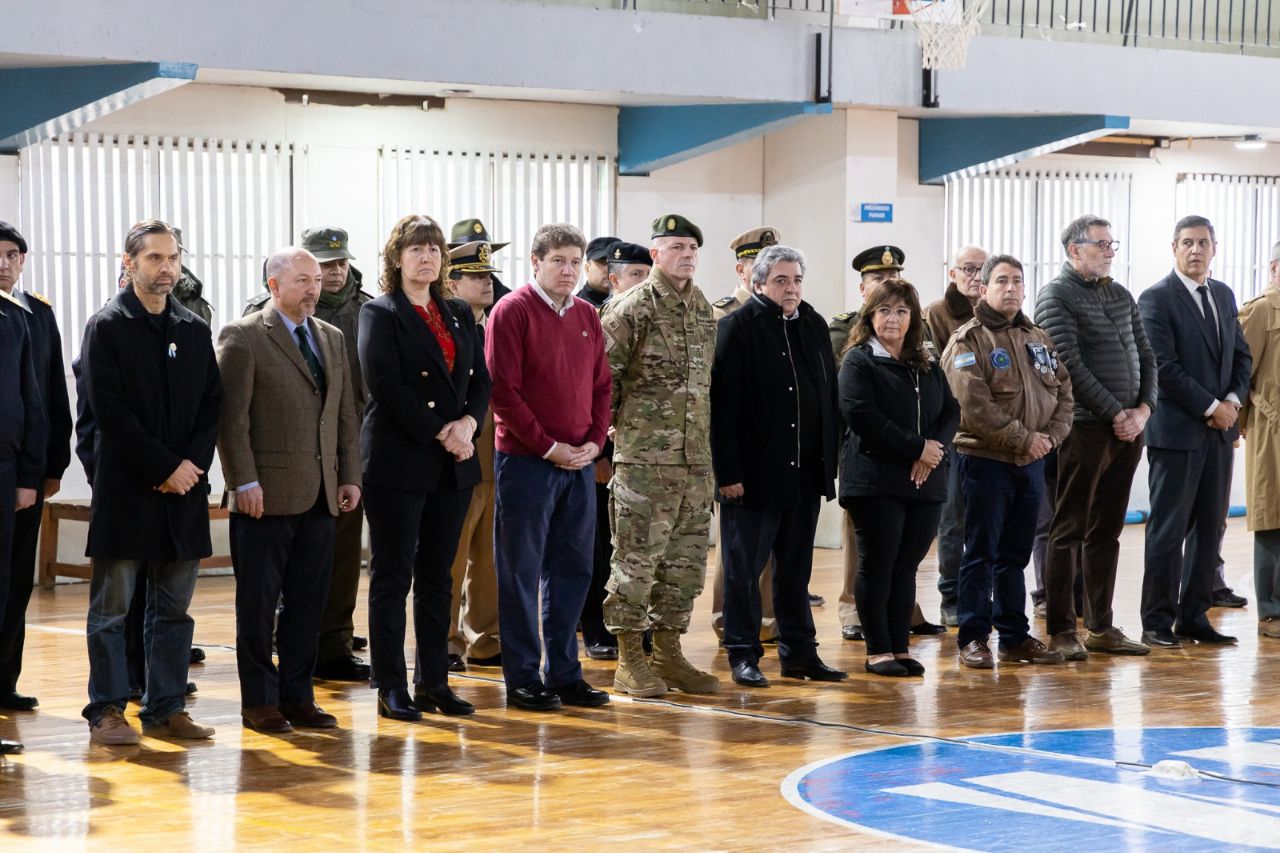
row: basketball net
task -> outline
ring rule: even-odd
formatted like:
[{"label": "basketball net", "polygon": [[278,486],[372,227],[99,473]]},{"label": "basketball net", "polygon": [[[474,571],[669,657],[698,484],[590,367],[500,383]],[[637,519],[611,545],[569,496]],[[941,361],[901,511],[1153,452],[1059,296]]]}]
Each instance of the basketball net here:
[{"label": "basketball net", "polygon": [[919,35],[922,57],[922,67],[926,69],[963,69],[966,65],[968,45],[980,29],[980,18],[991,0],[903,0],[893,0],[893,15],[909,15]]}]

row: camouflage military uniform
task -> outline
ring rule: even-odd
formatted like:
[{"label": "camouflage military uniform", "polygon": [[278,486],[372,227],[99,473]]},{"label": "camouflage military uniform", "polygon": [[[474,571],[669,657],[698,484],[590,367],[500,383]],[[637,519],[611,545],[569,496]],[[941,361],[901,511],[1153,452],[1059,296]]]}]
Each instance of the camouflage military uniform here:
[{"label": "camouflage military uniform", "polygon": [[715,324],[710,303],[693,283],[683,299],[670,279],[655,265],[646,281],[609,302],[601,314],[607,353],[613,375],[614,471],[610,499],[614,552],[604,608],[605,624],[612,633],[687,629],[693,603],[704,583],[712,499],[709,386],[715,343]]}]

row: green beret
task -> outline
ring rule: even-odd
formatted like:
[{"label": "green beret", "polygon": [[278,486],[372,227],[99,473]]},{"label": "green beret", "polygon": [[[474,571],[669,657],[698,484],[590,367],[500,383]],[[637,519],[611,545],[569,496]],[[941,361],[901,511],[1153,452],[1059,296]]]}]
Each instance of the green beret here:
[{"label": "green beret", "polygon": [[651,237],[690,237],[696,240],[697,246],[702,247],[704,240],[701,229],[686,218],[677,214],[665,214],[653,220]]}]

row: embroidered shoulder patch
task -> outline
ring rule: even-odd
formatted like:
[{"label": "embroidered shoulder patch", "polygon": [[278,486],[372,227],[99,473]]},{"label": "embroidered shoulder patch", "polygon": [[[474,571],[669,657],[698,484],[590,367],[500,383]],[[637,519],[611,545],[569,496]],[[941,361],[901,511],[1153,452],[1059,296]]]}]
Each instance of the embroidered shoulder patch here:
[{"label": "embroidered shoulder patch", "polygon": [[974,353],[970,352],[966,352],[955,355],[953,361],[953,366],[957,369],[976,365],[976,357]]}]

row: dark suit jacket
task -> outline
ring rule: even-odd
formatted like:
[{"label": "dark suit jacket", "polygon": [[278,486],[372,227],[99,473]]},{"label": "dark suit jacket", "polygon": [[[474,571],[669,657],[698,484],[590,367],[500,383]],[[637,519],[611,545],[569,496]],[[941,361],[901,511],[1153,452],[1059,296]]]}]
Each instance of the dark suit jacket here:
[{"label": "dark suit jacket", "polygon": [[470,414],[482,428],[489,401],[491,383],[484,356],[483,335],[469,307],[462,301],[434,298],[457,346],[453,372],[448,371],[438,341],[401,290],[375,298],[361,308],[359,327],[360,360],[369,397],[361,432],[361,447],[365,482],[386,487],[433,491],[446,465],[453,465],[458,488],[469,488],[481,480],[479,456],[458,463],[435,438],[446,423]]},{"label": "dark suit jacket", "polygon": [[218,335],[217,356],[224,378],[226,401],[218,448],[228,491],[256,481],[263,489],[264,515],[297,515],[310,510],[323,490],[331,516],[339,513],[337,490],[340,485],[361,485],[358,457],[358,421],[343,336],[337,328],[313,317],[308,319],[325,373],[326,391],[322,396],[297,343],[273,306],[225,325]]},{"label": "dark suit jacket", "polygon": [[222,402],[222,387],[208,326],[174,299],[168,299],[166,335],[160,338],[133,290],[127,289],[90,319],[86,327],[80,360],[83,386],[96,422],[93,489],[87,556],[98,558],[153,560],[193,560],[212,554],[209,530],[207,474],[185,495],[164,494],[156,490],[186,458],[207,472],[212,461]]},{"label": "dark suit jacket", "polygon": [[44,478],[47,430],[42,399],[34,366],[34,350],[26,318],[28,312],[0,290],[0,402],[0,471],[14,470],[17,487],[40,489]]},{"label": "dark suit jacket", "polygon": [[1218,312],[1218,341],[1210,335],[1197,299],[1192,296],[1174,271],[1169,276],[1142,293],[1138,302],[1146,333],[1157,359],[1159,403],[1146,426],[1145,438],[1147,446],[1173,450],[1194,450],[1203,447],[1205,439],[1212,433],[1225,441],[1234,441],[1239,435],[1237,427],[1223,432],[1208,427],[1203,414],[1215,400],[1222,400],[1232,391],[1243,401],[1248,393],[1252,360],[1237,318],[1237,308],[1233,292],[1222,282],[1209,279],[1210,295]]},{"label": "dark suit jacket", "polygon": [[31,336],[34,367],[37,381],[44,404],[47,429],[47,445],[44,475],[46,479],[60,480],[70,463],[72,423],[61,340],[53,309],[43,299],[24,292],[23,296],[30,310],[25,316]]}]

